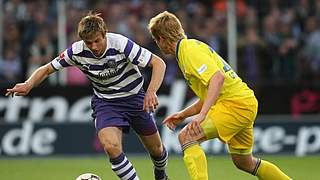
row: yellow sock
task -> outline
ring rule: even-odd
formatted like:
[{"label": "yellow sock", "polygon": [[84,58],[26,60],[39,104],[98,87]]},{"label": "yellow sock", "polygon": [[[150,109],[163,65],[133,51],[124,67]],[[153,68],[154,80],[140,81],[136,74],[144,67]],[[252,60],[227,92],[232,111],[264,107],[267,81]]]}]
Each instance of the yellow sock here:
[{"label": "yellow sock", "polygon": [[259,179],[260,180],[291,180],[291,178],[289,177],[283,172],[275,165],[267,161],[261,160],[261,163],[257,170],[256,175]]},{"label": "yellow sock", "polygon": [[207,163],[206,157],[204,152],[202,149],[199,144],[193,144],[185,149],[184,152],[184,157],[183,157],[185,165],[186,165],[191,180],[208,180]]}]

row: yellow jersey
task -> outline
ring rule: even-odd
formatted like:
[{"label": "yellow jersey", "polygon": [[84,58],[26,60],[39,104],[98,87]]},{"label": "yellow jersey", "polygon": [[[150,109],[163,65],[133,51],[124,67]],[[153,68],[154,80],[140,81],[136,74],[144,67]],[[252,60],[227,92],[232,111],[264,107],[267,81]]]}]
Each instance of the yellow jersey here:
[{"label": "yellow jersey", "polygon": [[211,78],[216,72],[220,70],[223,74],[225,78],[224,83],[219,96],[216,102],[223,100],[236,100],[254,97],[254,93],[238,76],[226,62],[210,47],[206,44],[200,41],[193,39],[182,39],[178,41],[176,49],[176,57],[180,68],[184,76],[187,83],[194,92],[200,99],[200,100],[204,101],[207,95],[208,87],[209,82]]}]

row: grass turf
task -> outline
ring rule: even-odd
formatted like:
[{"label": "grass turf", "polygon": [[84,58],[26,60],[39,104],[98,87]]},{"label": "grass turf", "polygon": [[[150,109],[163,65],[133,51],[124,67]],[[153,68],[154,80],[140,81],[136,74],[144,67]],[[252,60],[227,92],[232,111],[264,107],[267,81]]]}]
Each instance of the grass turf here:
[{"label": "grass turf", "polygon": [[[116,180],[118,179],[113,173],[106,157],[102,156],[84,157],[67,157],[54,157],[32,158],[0,158],[0,179],[21,180],[75,180],[75,177],[86,172],[92,172],[97,174],[104,180]],[[259,156],[264,159],[273,162],[294,179],[309,180],[318,180],[320,176],[319,166],[320,162],[320,156],[308,156],[304,157],[286,156],[279,156]],[[246,173],[240,171],[235,168],[228,156],[212,156],[211,154],[208,158],[208,163],[209,179],[240,180],[255,180],[256,178]],[[144,156],[140,156],[128,155],[129,160],[133,163],[141,180],[153,180],[152,164],[148,157]],[[188,175],[182,160],[181,156],[171,156],[169,160],[168,173],[171,180],[189,180]]]}]

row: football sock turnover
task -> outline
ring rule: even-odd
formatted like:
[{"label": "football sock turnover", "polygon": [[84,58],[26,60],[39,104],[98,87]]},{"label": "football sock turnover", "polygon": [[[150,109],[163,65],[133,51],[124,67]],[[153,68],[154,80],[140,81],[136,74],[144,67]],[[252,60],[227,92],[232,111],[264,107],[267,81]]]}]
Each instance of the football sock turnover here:
[{"label": "football sock turnover", "polygon": [[256,167],[253,172],[252,174],[257,176],[259,179],[260,180],[290,180],[291,178],[289,177],[284,173],[275,165],[267,161],[266,161],[259,159],[257,161]]},{"label": "football sock turnover", "polygon": [[159,157],[157,157],[151,156],[152,162],[153,160],[154,167],[154,171],[155,179],[158,180],[162,180],[167,178],[166,176],[165,169],[167,165],[168,159],[168,153],[163,145],[163,151],[161,156]]},{"label": "football sock turnover", "polygon": [[111,159],[110,160],[110,161],[112,165],[112,169],[121,180],[139,180],[138,175],[137,177],[136,171],[130,162],[122,152],[118,157]]}]

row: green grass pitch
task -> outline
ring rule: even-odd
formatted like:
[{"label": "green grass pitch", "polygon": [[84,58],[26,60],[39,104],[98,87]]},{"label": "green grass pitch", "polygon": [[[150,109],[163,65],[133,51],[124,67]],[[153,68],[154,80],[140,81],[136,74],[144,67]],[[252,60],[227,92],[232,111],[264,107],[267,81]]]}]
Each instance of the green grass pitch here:
[{"label": "green grass pitch", "polygon": [[[97,174],[104,180],[117,180],[117,177],[113,173],[108,162],[107,158],[101,155],[102,156],[84,157],[65,157],[21,158],[0,158],[0,179],[21,180],[75,180],[75,177],[86,172],[92,172]],[[320,156],[308,156],[304,157],[286,156],[259,156],[265,159],[275,163],[295,180],[320,180],[320,171],[319,167],[320,163]],[[209,179],[215,180],[256,180],[257,178],[236,169],[228,156],[216,156],[210,155],[208,158],[208,163]],[[141,180],[152,180],[153,178],[151,160],[146,156],[136,156],[128,154],[128,157],[135,167]],[[171,180],[189,180],[188,175],[182,160],[181,156],[171,156],[169,160],[168,170],[168,174]]]}]

